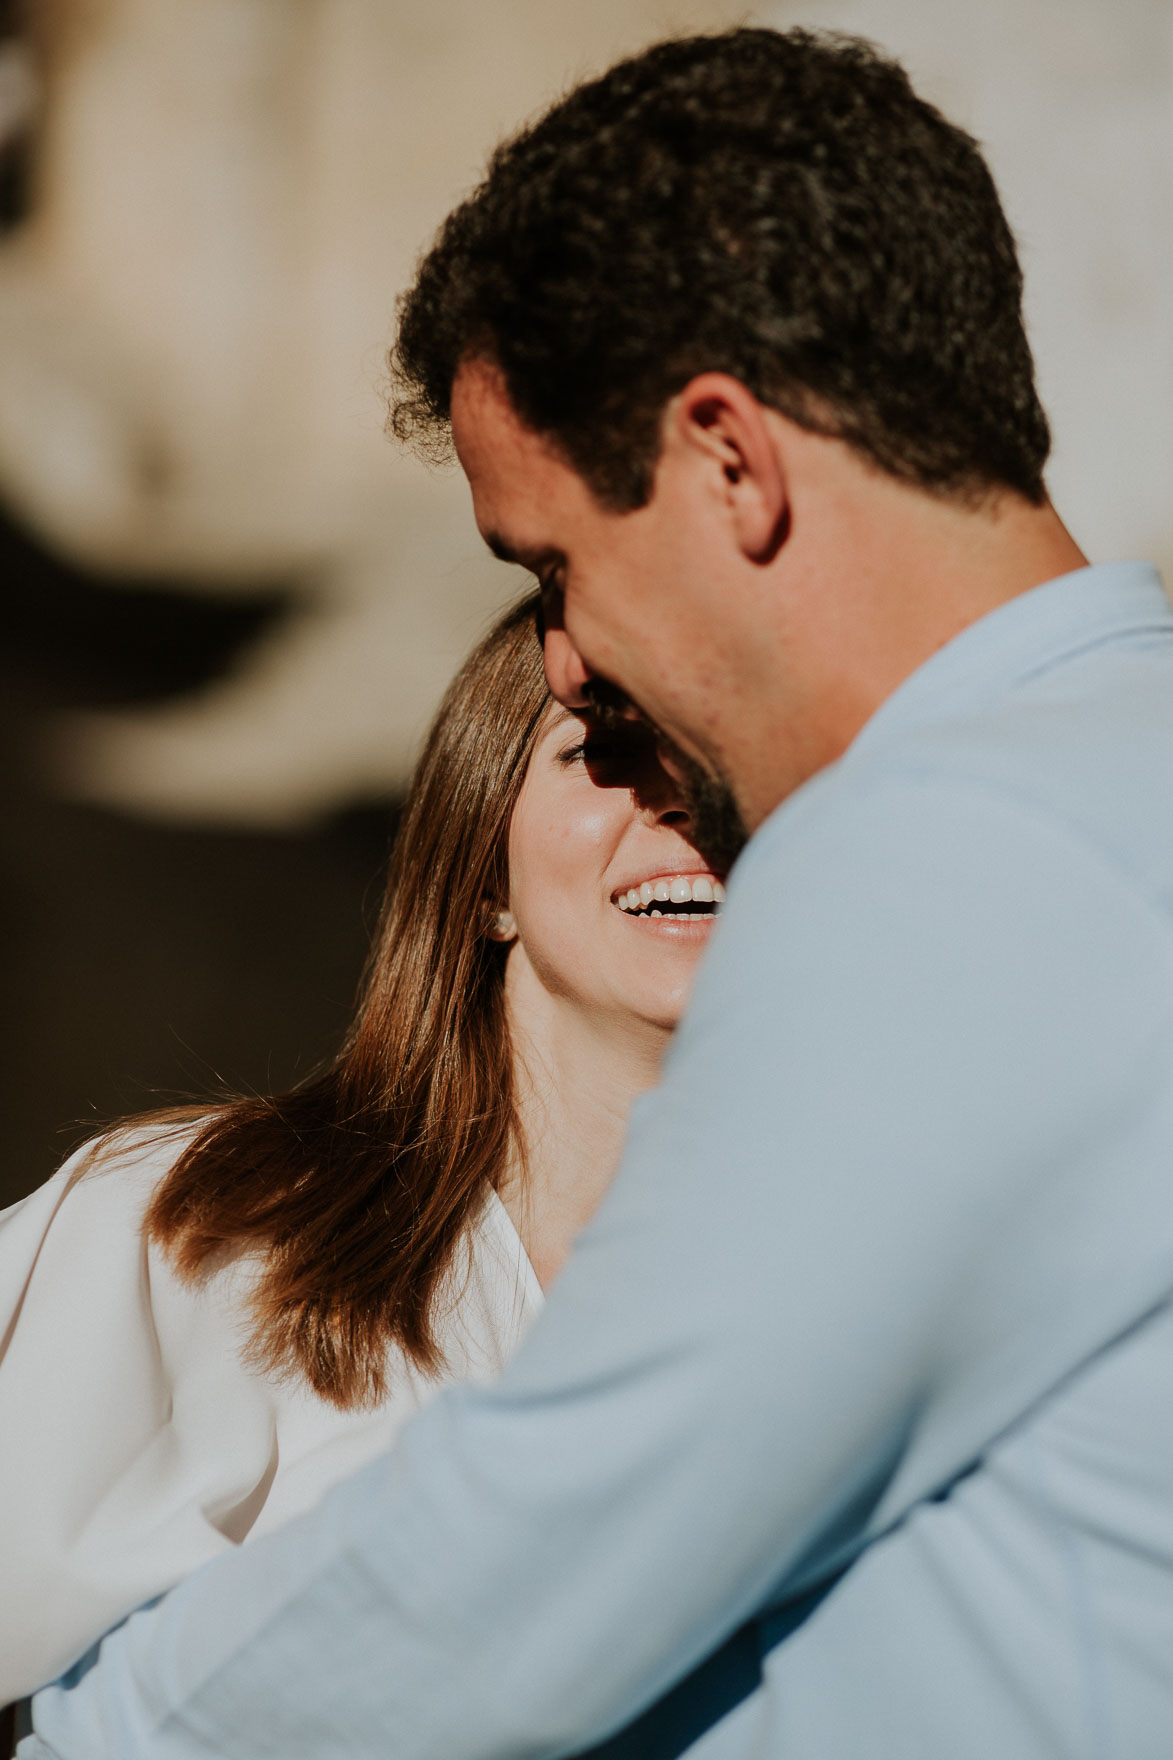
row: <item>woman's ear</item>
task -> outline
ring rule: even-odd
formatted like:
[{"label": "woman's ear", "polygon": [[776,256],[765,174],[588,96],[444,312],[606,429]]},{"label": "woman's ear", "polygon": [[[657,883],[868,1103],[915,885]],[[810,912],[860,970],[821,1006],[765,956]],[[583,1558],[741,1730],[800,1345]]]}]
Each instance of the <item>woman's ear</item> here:
[{"label": "woman's ear", "polygon": [[764,564],[772,561],[787,536],[790,522],[790,504],[784,463],[773,428],[761,403],[740,381],[728,374],[712,372],[698,375],[674,398],[670,417],[676,442],[692,449],[720,472],[720,491],[738,546],[748,560]]},{"label": "woman's ear", "polygon": [[499,909],[492,918],[487,933],[489,939],[504,943],[512,942],[517,936],[517,925],[512,912],[507,909]]}]

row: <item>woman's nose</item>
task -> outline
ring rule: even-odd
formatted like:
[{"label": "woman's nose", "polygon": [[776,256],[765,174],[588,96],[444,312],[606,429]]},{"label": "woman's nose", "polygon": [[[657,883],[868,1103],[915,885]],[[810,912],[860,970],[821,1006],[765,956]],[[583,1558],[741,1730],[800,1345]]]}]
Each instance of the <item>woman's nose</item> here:
[{"label": "woman's nose", "polygon": [[579,710],[590,706],[586,687],[592,675],[563,628],[547,627],[544,632],[543,647],[544,668],[549,689],[555,699],[569,709]]}]

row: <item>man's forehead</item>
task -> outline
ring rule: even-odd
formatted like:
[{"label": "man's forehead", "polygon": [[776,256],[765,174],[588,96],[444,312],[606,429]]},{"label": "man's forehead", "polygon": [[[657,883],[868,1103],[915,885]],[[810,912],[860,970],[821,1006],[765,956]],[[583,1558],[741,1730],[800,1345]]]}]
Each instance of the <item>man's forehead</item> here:
[{"label": "man's forehead", "polygon": [[574,516],[584,491],[571,467],[567,466],[542,437],[523,424],[510,403],[500,371],[489,363],[472,359],[461,366],[452,390],[451,413],[454,447],[471,489],[477,525],[488,547],[502,560],[519,564],[539,575],[561,559],[562,527]]},{"label": "man's forehead", "polygon": [[564,559],[562,551],[552,544],[529,544],[511,538],[504,533],[492,528],[482,531],[485,543],[494,556],[505,562],[518,565],[540,577],[547,569],[560,565]]},{"label": "man's forehead", "polygon": [[524,425],[512,406],[501,370],[491,362],[475,356],[461,363],[453,383],[450,403],[453,440],[462,464],[468,470],[466,457],[478,466],[499,455],[503,446],[509,451],[531,451],[543,448],[540,438]]},{"label": "man's forehead", "polygon": [[501,370],[491,362],[479,357],[467,357],[459,363],[453,382],[450,402],[454,422],[459,422],[468,417],[475,417],[480,406],[485,403],[493,404],[503,400],[507,403]]}]

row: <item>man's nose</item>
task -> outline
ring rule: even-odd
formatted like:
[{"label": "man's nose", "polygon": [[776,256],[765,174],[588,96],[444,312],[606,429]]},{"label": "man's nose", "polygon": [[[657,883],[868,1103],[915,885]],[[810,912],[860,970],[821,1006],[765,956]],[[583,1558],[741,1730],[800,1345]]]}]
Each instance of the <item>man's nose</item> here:
[{"label": "man's nose", "polygon": [[662,735],[658,737],[656,753],[659,765],[682,798],[686,798],[691,780],[690,767],[684,756],[674,744]]},{"label": "man's nose", "polygon": [[670,826],[687,836],[691,828],[693,816],[687,790],[683,783],[683,777],[668,767],[660,753],[656,752],[652,757],[640,785],[635,791],[637,804],[648,823]]},{"label": "man's nose", "polygon": [[565,707],[577,710],[590,706],[585,688],[592,675],[564,629],[556,627],[547,627],[544,633],[543,648],[544,668],[550,692]]}]

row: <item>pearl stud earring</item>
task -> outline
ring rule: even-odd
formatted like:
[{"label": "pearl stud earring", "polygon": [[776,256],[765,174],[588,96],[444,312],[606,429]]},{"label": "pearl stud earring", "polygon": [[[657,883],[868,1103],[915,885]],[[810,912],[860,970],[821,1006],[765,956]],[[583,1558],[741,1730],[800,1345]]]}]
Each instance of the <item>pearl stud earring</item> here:
[{"label": "pearl stud earring", "polygon": [[503,942],[509,942],[516,938],[517,932],[516,922],[512,912],[507,909],[501,909],[495,914],[490,934],[493,939]]}]

